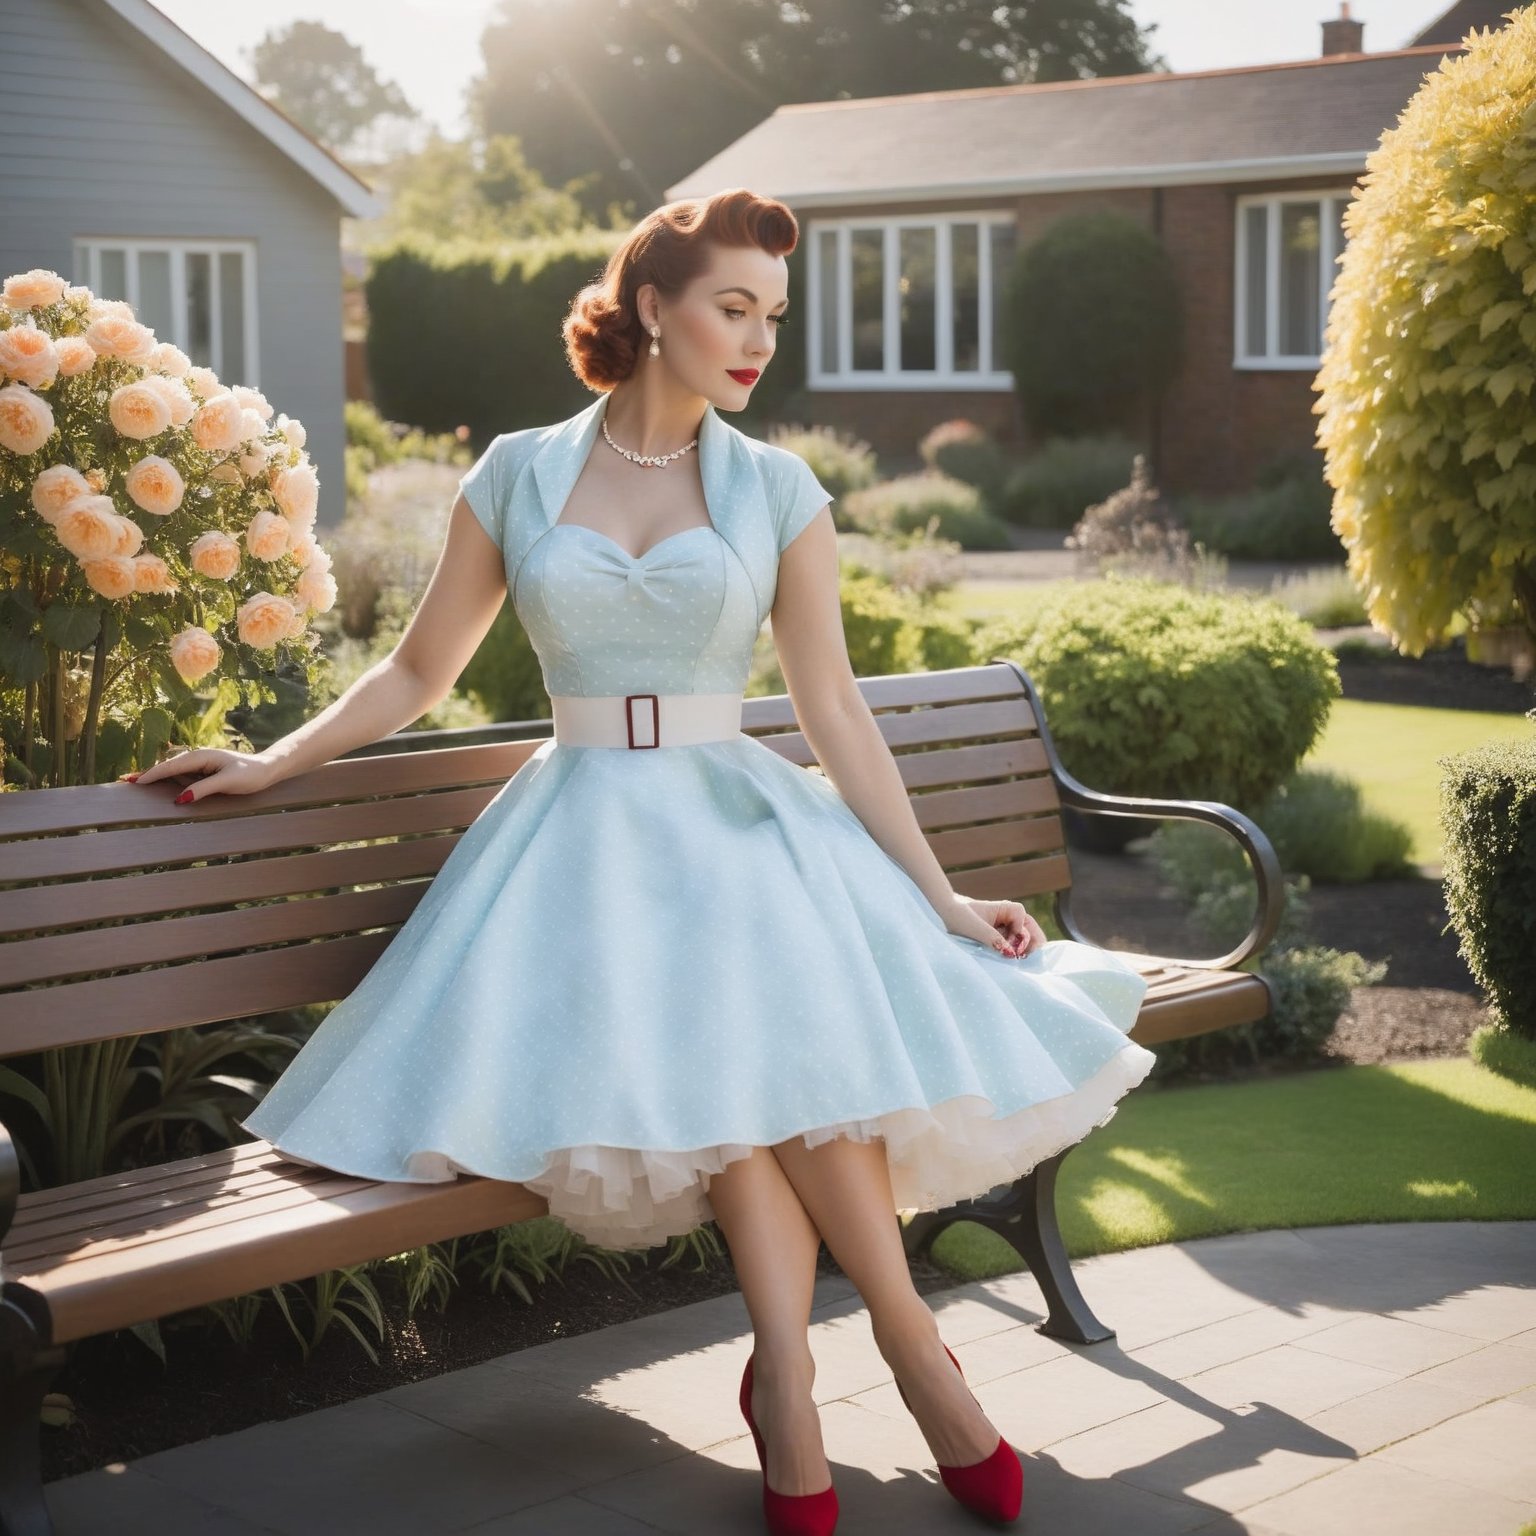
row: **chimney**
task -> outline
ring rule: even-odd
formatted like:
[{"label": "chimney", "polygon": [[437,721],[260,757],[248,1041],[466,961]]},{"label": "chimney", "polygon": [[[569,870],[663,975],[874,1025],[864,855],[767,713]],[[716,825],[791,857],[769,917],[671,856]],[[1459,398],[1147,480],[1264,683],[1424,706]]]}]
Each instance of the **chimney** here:
[{"label": "chimney", "polygon": [[1338,18],[1322,21],[1322,57],[1363,52],[1363,21],[1350,19],[1350,0],[1340,0],[1340,14]]}]

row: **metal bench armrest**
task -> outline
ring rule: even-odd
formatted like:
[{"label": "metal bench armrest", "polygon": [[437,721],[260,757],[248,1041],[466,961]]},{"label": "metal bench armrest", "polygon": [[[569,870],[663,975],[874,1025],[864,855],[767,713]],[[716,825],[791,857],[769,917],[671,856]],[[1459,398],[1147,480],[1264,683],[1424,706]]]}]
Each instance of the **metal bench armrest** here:
[{"label": "metal bench armrest", "polygon": [[[1229,953],[1213,959],[1185,959],[1166,957],[1191,968],[1226,970],[1262,953],[1273,939],[1283,914],[1285,891],[1280,863],[1270,840],[1250,817],[1222,802],[1114,795],[1091,790],[1066,771],[1048,731],[1044,708],[1034,684],[1022,667],[1005,656],[990,659],[1014,669],[1033,707],[1038,728],[1063,805],[1088,814],[1185,819],[1216,826],[1234,838],[1241,847],[1255,876],[1259,900],[1253,921],[1245,937]],[[1069,937],[1081,943],[1091,943],[1076,922],[1071,907],[1071,887],[1054,893],[1056,918]]]}]

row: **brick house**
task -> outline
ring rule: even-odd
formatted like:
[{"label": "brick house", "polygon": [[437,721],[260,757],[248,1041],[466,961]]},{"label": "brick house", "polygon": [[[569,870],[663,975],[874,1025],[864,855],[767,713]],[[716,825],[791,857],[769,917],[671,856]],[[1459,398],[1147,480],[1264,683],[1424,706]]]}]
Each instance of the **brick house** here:
[{"label": "brick house", "polygon": [[993,281],[1018,250],[1063,214],[1108,207],[1147,221],[1167,248],[1179,278],[1185,318],[1184,362],[1165,393],[1135,427],[1159,482],[1168,491],[1219,493],[1246,488],[1266,460],[1314,445],[1313,383],[1320,360],[1327,299],[1343,237],[1341,219],[1370,153],[1416,91],[1472,27],[1503,26],[1498,0],[1461,0],[1401,49],[1369,53],[1347,3],[1323,27],[1319,57],[1268,65],[785,105],[664,193],[671,200],[742,184],[787,202],[801,224],[805,291],[796,297],[805,337],[804,416],[856,433],[885,455],[911,460],[917,440],[936,422],[963,414],[1020,450],[1030,445],[1011,374],[993,361],[1008,321]]}]

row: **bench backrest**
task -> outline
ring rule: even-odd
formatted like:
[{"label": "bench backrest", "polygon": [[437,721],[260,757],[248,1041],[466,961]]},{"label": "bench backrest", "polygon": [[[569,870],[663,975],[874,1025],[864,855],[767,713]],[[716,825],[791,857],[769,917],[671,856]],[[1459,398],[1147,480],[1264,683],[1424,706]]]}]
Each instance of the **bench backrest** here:
[{"label": "bench backrest", "polygon": [[[341,758],[250,796],[214,795],[185,807],[172,804],[174,786],[88,785],[0,794],[0,1056],[237,1018],[340,999],[366,974],[420,899],[464,830],[547,736],[526,740]],[[860,678],[858,684],[895,756],[921,827],[946,871],[963,871],[966,895],[1019,900],[1071,884],[1056,785],[1025,673],[1000,660],[983,666]],[[794,763],[815,763],[786,694],[745,700],[742,728]]]}]

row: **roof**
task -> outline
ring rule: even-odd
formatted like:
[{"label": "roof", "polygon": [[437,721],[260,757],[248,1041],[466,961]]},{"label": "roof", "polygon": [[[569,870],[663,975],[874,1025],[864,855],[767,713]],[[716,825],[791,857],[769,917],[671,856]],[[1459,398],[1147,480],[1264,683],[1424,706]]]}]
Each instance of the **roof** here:
[{"label": "roof", "polygon": [[1505,13],[1517,8],[1521,0],[1460,0],[1411,39],[1410,45],[1458,43],[1471,31],[1487,28],[1498,30],[1507,25]]},{"label": "roof", "polygon": [[373,217],[383,212],[384,204],[372,189],[334,155],[207,51],[147,0],[95,0],[128,23],[173,62],[244,120],[335,197],[346,213],[354,217]]},{"label": "roof", "polygon": [[724,187],[743,185],[801,208],[1185,183],[1235,182],[1363,172],[1367,156],[1441,58],[1460,49],[1433,45],[1384,52],[1332,55],[1298,61],[1187,73],[1168,72],[785,105],[669,189],[667,199],[708,195]]}]

